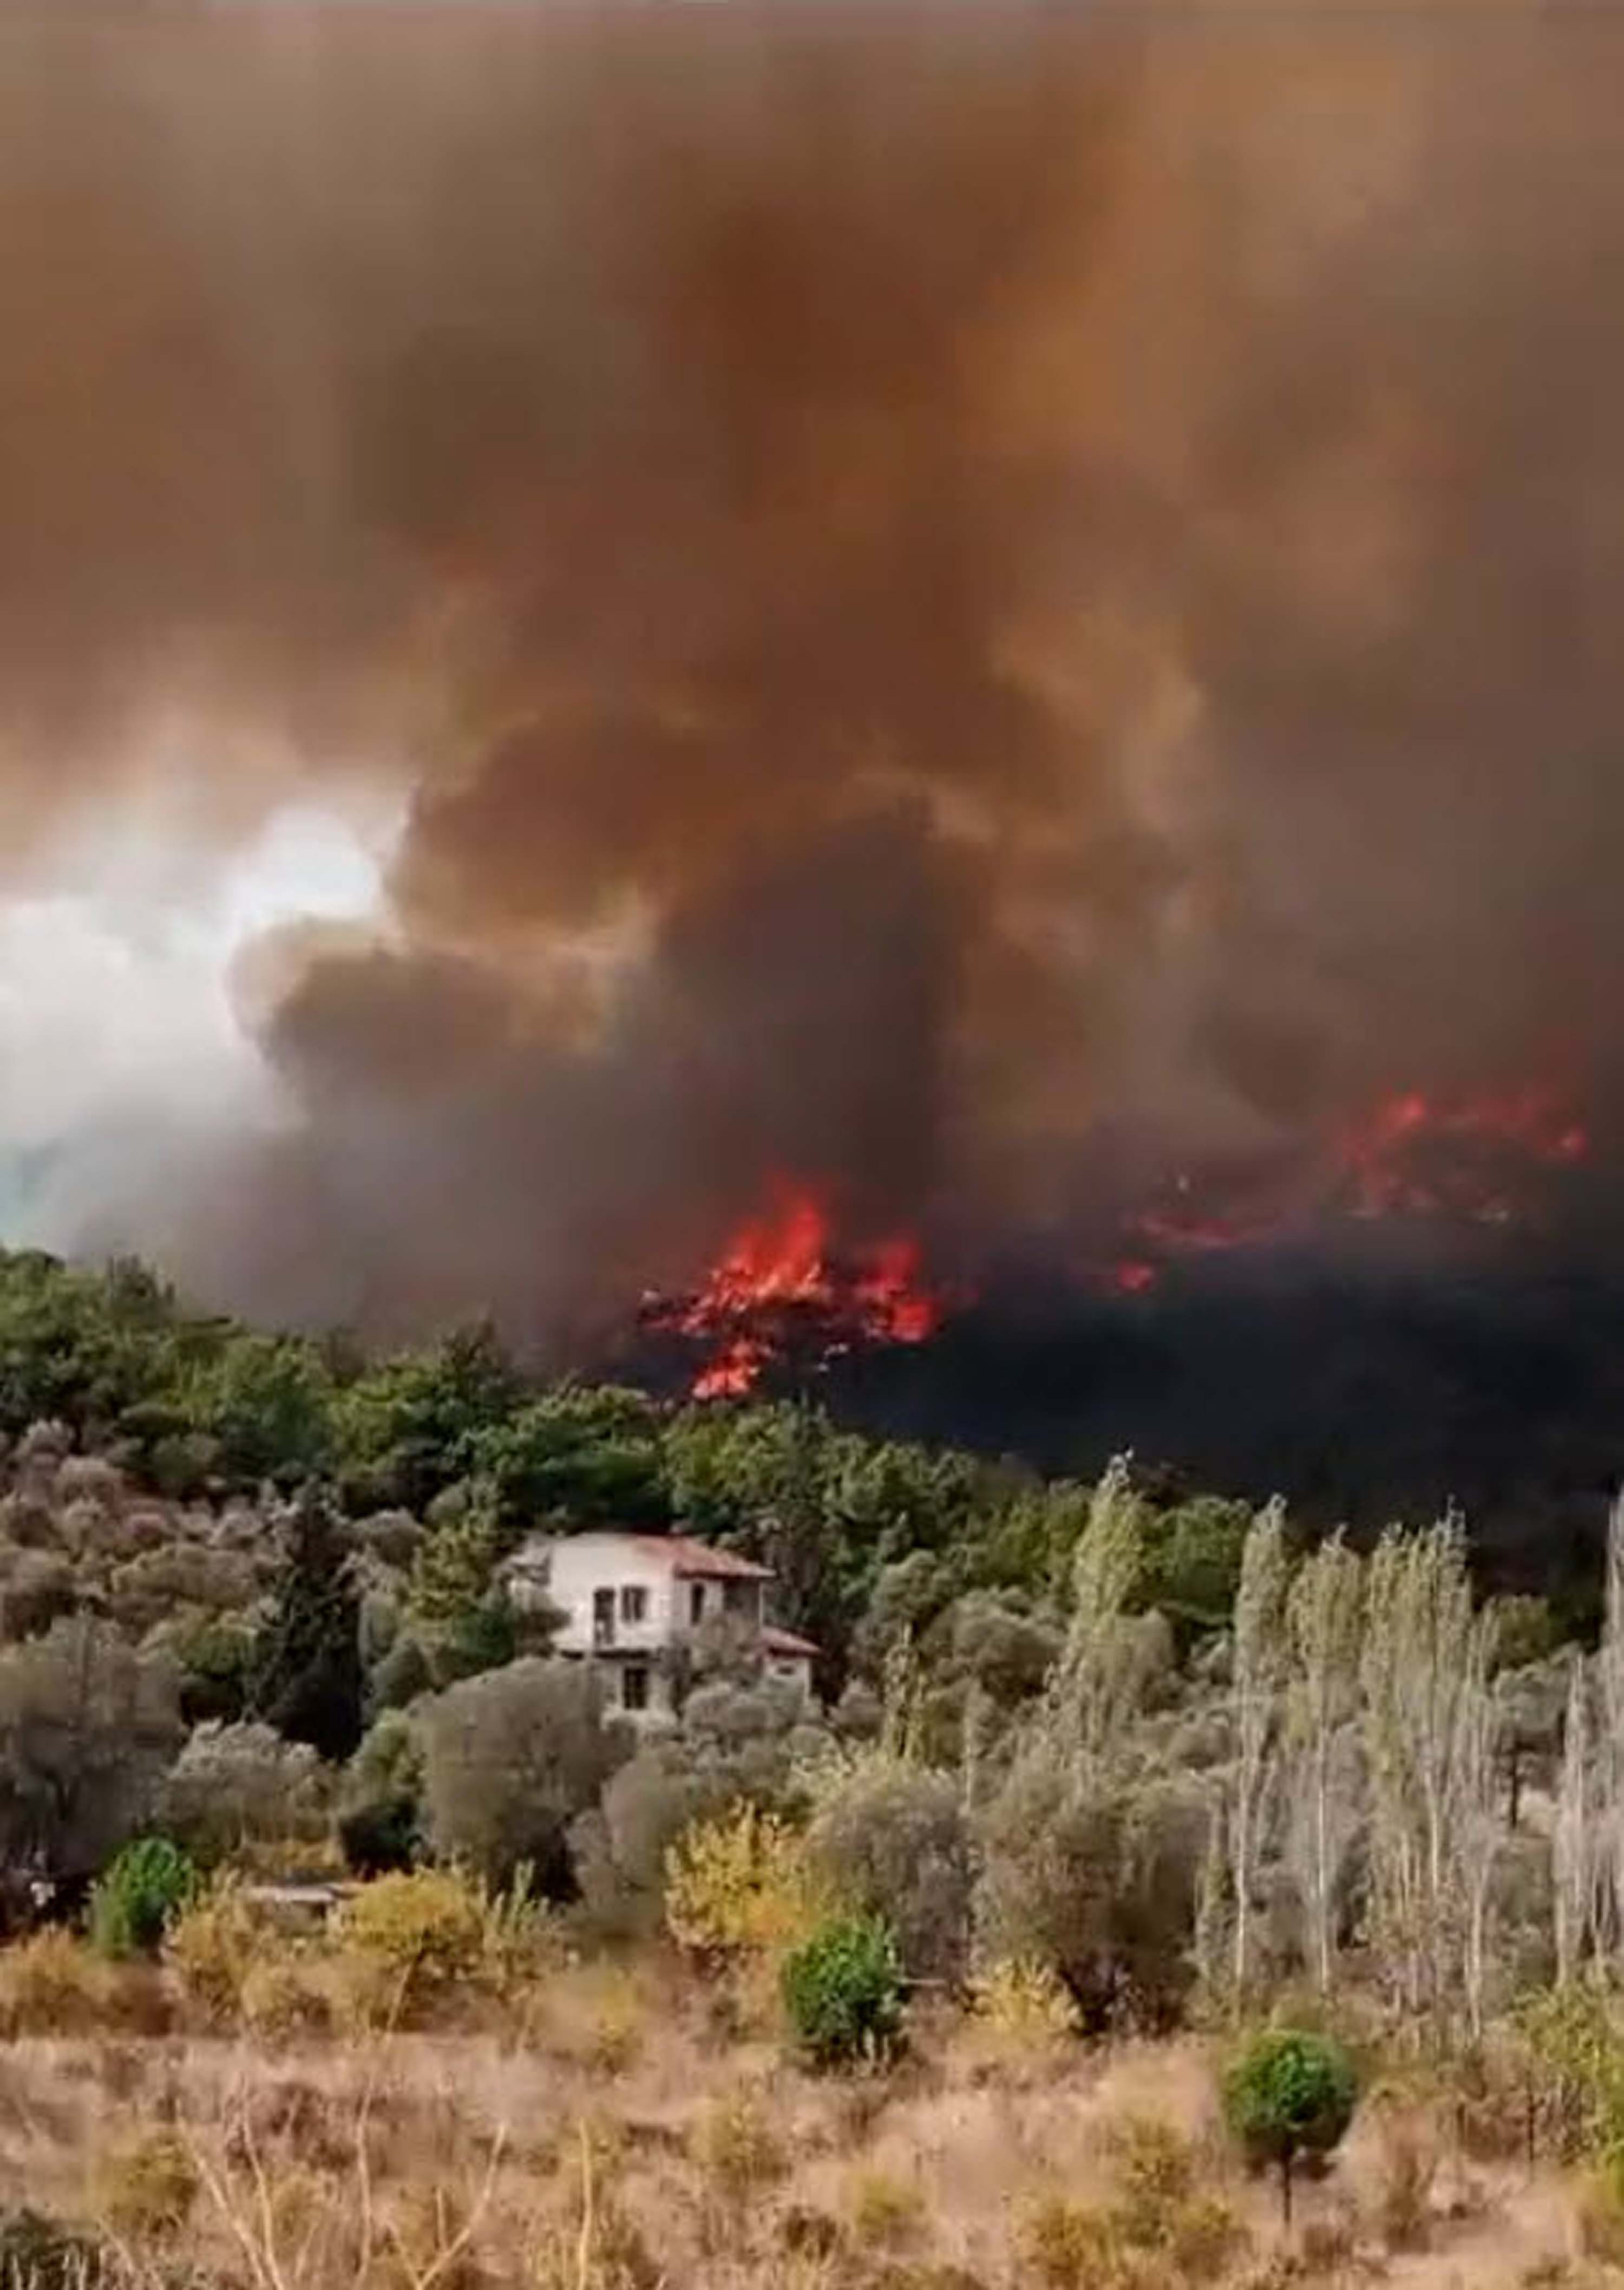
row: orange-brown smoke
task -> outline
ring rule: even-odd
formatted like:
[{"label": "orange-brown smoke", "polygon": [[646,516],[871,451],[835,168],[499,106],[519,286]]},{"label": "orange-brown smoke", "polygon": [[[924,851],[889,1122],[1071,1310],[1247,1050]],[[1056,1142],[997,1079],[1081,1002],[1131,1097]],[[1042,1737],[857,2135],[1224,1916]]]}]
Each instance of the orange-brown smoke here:
[{"label": "orange-brown smoke", "polygon": [[64,1237],[154,1246],[195,1286],[261,1310],[402,1327],[489,1302],[523,1335],[555,1335],[699,1264],[774,1170],[815,1179],[870,1234],[923,1217],[958,1245],[1082,1220],[1124,1159],[1267,1150],[1395,1087],[1501,1089],[1559,1059],[1605,1114],[1623,943],[1624,180],[1615,157],[1624,34],[1604,20],[1526,13],[1053,14],[1007,5],[824,9],[726,1],[709,9],[65,11],[0,43],[0,847],[19,885],[158,785],[169,815],[224,848],[280,805],[376,782],[407,805],[385,917],[371,935],[289,932],[244,963],[238,998],[285,1091],[285,1118],[262,1135],[219,1108],[204,1138],[177,1139],[155,1107],[89,1183],[66,1149],[57,1187]]}]

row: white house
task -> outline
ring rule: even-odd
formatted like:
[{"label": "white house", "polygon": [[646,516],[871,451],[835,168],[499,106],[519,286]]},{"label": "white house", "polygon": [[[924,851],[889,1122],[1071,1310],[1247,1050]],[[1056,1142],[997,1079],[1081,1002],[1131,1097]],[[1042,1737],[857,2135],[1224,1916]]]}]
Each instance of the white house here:
[{"label": "white house", "polygon": [[790,1680],[810,1693],[815,1645],[767,1621],[764,1601],[772,1570],[685,1536],[600,1530],[564,1536],[532,1536],[509,1559],[506,1575],[516,1603],[547,1601],[566,1618],[553,1644],[559,1653],[600,1662],[609,1676],[611,1703],[636,1719],[674,1715],[673,1686],[682,1654],[706,1624],[726,1616],[756,1637],[766,1673]]}]

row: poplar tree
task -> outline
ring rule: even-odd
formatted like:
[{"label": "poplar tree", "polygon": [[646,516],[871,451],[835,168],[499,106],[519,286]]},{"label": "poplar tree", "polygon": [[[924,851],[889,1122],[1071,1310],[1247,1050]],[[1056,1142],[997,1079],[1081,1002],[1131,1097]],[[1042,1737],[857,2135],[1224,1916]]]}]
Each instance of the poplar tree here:
[{"label": "poplar tree", "polygon": [[1459,1876],[1461,1928],[1461,1975],[1469,2027],[1475,2039],[1482,2033],[1487,1962],[1488,1919],[1492,1879],[1504,1837],[1500,1808],[1498,1756],[1501,1713],[1492,1678],[1497,1623],[1492,1608],[1476,1617],[1467,1642],[1456,1727],[1456,1832],[1452,1841]]},{"label": "poplar tree", "polygon": [[1330,1990],[1334,1974],[1336,1899],[1356,1830],[1360,1807],[1356,1733],[1364,1595],[1363,1565],[1338,1532],[1302,1563],[1290,1590],[1286,1618],[1291,1670],[1287,1698],[1287,1742],[1291,1755],[1287,1846],[1304,1920],[1306,1951],[1321,1992]]},{"label": "poplar tree", "polygon": [[1553,1918],[1557,1984],[1565,1987],[1574,1979],[1586,1950],[1595,1938],[1596,1859],[1595,1834],[1594,1778],[1590,1734],[1591,1669],[1581,1655],[1572,1662],[1552,1837]]},{"label": "poplar tree", "polygon": [[1256,1516],[1244,1547],[1234,1620],[1234,1694],[1236,1750],[1228,1829],[1235,1910],[1232,1975],[1236,1996],[1244,1996],[1249,1977],[1252,1933],[1252,1909],[1276,1758],[1285,1661],[1285,1614],[1290,1571],[1285,1545],[1284,1506],[1276,1500]]},{"label": "poplar tree", "polygon": [[1066,1638],[1045,1693],[1044,1731],[1062,1738],[1072,1755],[1091,1769],[1101,1766],[1120,1738],[1141,1696],[1148,1645],[1142,1619],[1130,1614],[1129,1603],[1143,1568],[1145,1551],[1143,1506],[1130,1485],[1126,1458],[1114,1458],[1095,1490],[1073,1556],[1072,1603]]},{"label": "poplar tree", "polygon": [[1606,1942],[1616,1954],[1624,1949],[1624,1497],[1619,1498],[1610,1515],[1606,1544],[1604,1624],[1596,1660],[1601,1730],[1593,1748],[1596,1768],[1594,1786],[1597,1815],[1595,1845],[1602,1881],[1597,1906],[1605,1927]]},{"label": "poplar tree", "polygon": [[1458,1966],[1470,1974],[1473,1963],[1475,1902],[1485,1894],[1497,1842],[1483,1810],[1492,1802],[1493,1779],[1481,1777],[1484,1742],[1492,1762],[1494,1720],[1488,1682],[1491,1622],[1474,1616],[1462,1522],[1453,1512],[1422,1534],[1388,1531],[1369,1562],[1367,1617],[1361,1666],[1370,1794],[1371,1926],[1379,1954],[1396,1967],[1402,1996],[1411,2010],[1444,2008]]}]

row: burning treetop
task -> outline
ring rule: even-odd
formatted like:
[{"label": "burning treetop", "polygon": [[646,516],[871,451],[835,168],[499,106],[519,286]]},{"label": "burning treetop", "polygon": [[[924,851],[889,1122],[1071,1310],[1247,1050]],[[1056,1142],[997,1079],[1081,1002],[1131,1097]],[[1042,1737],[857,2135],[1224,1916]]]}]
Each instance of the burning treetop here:
[{"label": "burning treetop", "polygon": [[854,1245],[837,1245],[828,1205],[812,1186],[781,1177],[774,1181],[770,1206],[739,1227],[720,1258],[692,1293],[677,1298],[649,1297],[644,1306],[644,1325],[700,1341],[708,1354],[691,1387],[696,1398],[740,1395],[753,1389],[768,1362],[780,1357],[808,1357],[817,1366],[858,1342],[911,1344],[925,1341],[940,1325],[947,1300],[924,1283],[921,1248],[916,1237],[903,1233]]}]

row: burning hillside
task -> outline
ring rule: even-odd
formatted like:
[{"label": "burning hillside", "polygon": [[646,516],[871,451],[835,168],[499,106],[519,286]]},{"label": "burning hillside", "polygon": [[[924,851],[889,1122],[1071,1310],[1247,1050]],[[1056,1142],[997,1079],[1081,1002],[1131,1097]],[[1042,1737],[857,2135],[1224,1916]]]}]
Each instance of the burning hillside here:
[{"label": "burning hillside", "polygon": [[[1105,1264],[1078,1266],[1081,1286],[1109,1297],[1145,1296],[1180,1263],[1269,1251],[1313,1252],[1365,1224],[1504,1230],[1524,1242],[1549,1226],[1559,1202],[1552,1181],[1587,1161],[1589,1136],[1560,1092],[1546,1084],[1500,1093],[1390,1093],[1358,1118],[1330,1125],[1321,1136],[1223,1166],[1174,1173],[1119,1217],[1120,1253]],[[779,1176],[770,1186],[767,1207],[738,1225],[715,1263],[690,1291],[645,1295],[639,1317],[644,1329],[683,1341],[694,1398],[743,1397],[770,1375],[796,1382],[863,1349],[924,1344],[975,1300],[972,1285],[932,1279],[917,1235],[905,1232],[855,1244],[831,1206],[827,1189]]]}]

